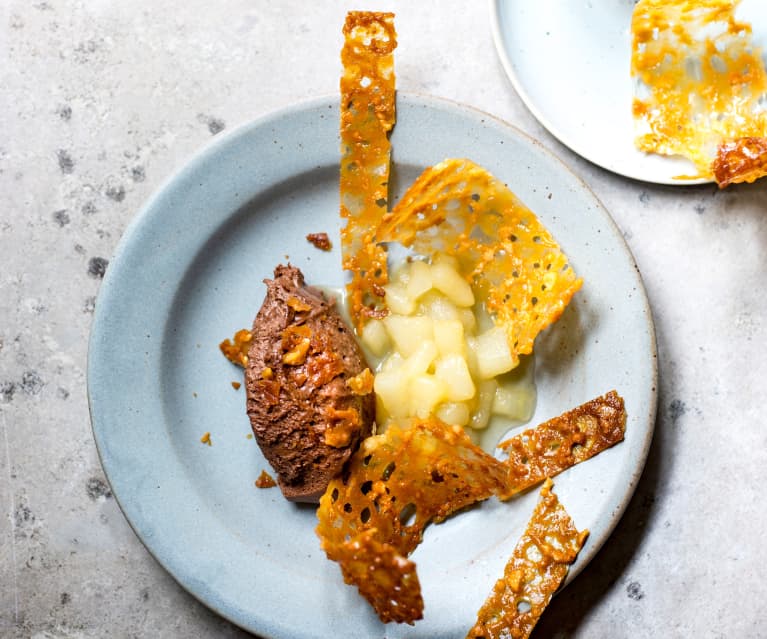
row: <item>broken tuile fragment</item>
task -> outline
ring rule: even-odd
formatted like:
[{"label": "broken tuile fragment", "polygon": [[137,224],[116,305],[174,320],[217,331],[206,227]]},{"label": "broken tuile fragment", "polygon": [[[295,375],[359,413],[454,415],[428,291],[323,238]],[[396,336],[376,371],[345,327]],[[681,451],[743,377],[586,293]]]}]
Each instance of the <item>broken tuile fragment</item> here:
[{"label": "broken tuile fragment", "polygon": [[407,558],[420,542],[425,528],[429,523],[442,521],[454,512],[503,491],[507,477],[506,465],[474,445],[462,428],[449,426],[432,417],[424,420],[391,424],[385,433],[365,440],[341,476],[331,481],[319,504],[317,533],[328,558],[338,562],[347,583],[356,585],[383,621],[411,623],[422,617],[422,603],[415,567]]},{"label": "broken tuile fragment", "polygon": [[507,499],[532,486],[600,453],[624,439],[626,423],[626,414],[623,399],[613,390],[602,396],[594,399],[500,443],[498,447],[509,453],[507,464],[509,470],[507,492],[500,498]]},{"label": "broken tuile fragment", "polygon": [[[751,25],[735,17],[738,0],[639,0],[634,7],[631,26],[632,40],[631,73],[635,83],[633,110],[636,131],[635,146],[641,151],[688,158],[696,167],[698,175],[678,177],[715,179],[721,189],[735,182],[751,182],[767,173],[767,154],[763,150],[767,142],[767,111],[763,108],[767,95],[767,76],[760,49],[754,45]],[[761,145],[762,152],[753,153]]]},{"label": "broken tuile fragment", "polygon": [[767,137],[745,137],[719,144],[716,157],[712,165],[712,170],[716,181],[720,188],[724,188],[734,183],[751,183],[767,174]]},{"label": "broken tuile fragment", "polygon": [[578,531],[569,515],[551,490],[552,482],[548,478],[541,490],[541,497],[524,532],[505,567],[503,577],[497,581],[490,595],[478,613],[476,622],[467,635],[467,639],[525,639],[529,636],[552,597],[563,581],[588,536],[588,531]]},{"label": "broken tuile fragment", "polygon": [[405,557],[391,544],[382,542],[378,539],[376,529],[366,529],[351,539],[344,546],[341,564],[345,583],[357,585],[361,595],[369,601],[383,623],[395,622],[412,624],[423,617],[423,600],[415,563]]},{"label": "broken tuile fragment", "polygon": [[341,149],[340,188],[340,215],[347,222],[341,233],[343,268],[351,272],[352,280],[347,286],[351,315],[357,329],[361,329],[367,317],[379,316],[386,310],[379,308],[381,298],[376,293],[387,283],[385,250],[375,240],[375,231],[387,210],[390,163],[390,144],[388,136],[395,122],[395,81],[393,52],[397,45],[393,13],[353,11],[348,13],[343,31],[345,39],[341,55],[343,73],[340,81],[341,101],[340,126]]}]

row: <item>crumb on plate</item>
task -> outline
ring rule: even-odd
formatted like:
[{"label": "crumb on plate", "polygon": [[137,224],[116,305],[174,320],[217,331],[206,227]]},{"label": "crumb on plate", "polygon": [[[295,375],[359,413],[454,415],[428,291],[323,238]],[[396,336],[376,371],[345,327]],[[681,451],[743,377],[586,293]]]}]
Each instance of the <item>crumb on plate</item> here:
[{"label": "crumb on plate", "polygon": [[318,233],[311,233],[306,236],[307,241],[309,242],[318,249],[324,251],[330,251],[332,248],[332,244],[329,238],[327,233],[323,232]]},{"label": "crumb on plate", "polygon": [[260,489],[265,488],[270,488],[276,486],[276,482],[272,477],[265,469],[261,473],[255,482],[255,486]]}]

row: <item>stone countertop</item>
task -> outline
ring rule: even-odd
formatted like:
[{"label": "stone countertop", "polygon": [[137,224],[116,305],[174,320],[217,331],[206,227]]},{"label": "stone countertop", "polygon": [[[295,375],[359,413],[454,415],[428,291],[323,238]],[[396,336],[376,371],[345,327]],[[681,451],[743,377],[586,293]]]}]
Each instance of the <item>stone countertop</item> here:
[{"label": "stone countertop", "polygon": [[[149,556],[121,514],[102,471],[90,428],[85,383],[87,340],[100,283],[119,238],[141,204],[170,174],[218,132],[308,97],[336,93],[341,26],[346,11],[360,3],[238,0],[168,2],[97,0],[5,0],[0,9],[0,505],[0,637],[247,637],[191,597]],[[764,637],[766,589],[761,548],[767,519],[759,488],[767,460],[767,432],[762,407],[767,399],[767,295],[767,182],[720,191],[715,186],[667,187],[627,180],[589,164],[556,141],[528,112],[506,78],[493,47],[487,2],[383,1],[371,8],[396,11],[400,42],[396,61],[399,89],[438,95],[482,109],[514,124],[543,142],[593,188],[624,234],[641,270],[656,322],[660,377],[658,419],[646,469],[625,515],[592,564],[552,602],[534,637]]]}]

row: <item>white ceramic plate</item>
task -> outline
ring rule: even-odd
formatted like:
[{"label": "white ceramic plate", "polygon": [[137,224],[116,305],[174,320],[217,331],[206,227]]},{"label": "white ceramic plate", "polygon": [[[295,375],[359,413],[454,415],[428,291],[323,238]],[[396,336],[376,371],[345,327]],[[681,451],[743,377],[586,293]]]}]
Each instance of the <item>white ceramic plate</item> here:
[{"label": "white ceramic plate", "polygon": [[[338,100],[322,98],[250,123],[217,139],[163,185],[131,224],[110,264],[99,295],[90,342],[88,386],[94,434],[106,474],[128,520],[151,553],[193,595],[231,621],[265,637],[463,637],[513,549],[538,498],[534,491],[504,505],[494,500],[429,529],[415,555],[425,601],[425,618],[414,626],[382,626],[356,589],[343,584],[339,568],[319,550],[314,508],[287,503],[277,489],[257,490],[253,481],[267,465],[249,434],[244,389],[235,392],[230,383],[242,376],[219,352],[218,342],[249,325],[265,294],[261,281],[286,259],[299,266],[313,284],[341,285],[339,249],[323,254],[303,239],[311,231],[338,235]],[[571,574],[579,572],[596,553],[620,517],[641,473],[654,425],[656,394],[655,342],[651,316],[638,271],[619,231],[589,189],[541,146],[508,125],[479,112],[446,101],[400,94],[393,148],[392,192],[398,197],[423,168],[447,157],[470,157],[507,182],[557,237],[586,283],[559,322],[537,340],[537,423],[614,388],[624,396],[629,416],[625,442],[556,478],[555,489],[578,525],[592,532]],[[202,445],[199,438],[209,430],[213,446]]]},{"label": "white ceramic plate", "polygon": [[[700,183],[706,180],[679,180],[675,176],[695,174],[695,166],[685,159],[641,153],[634,146],[634,126],[631,111],[633,85],[630,75],[631,44],[630,27],[635,0],[590,0],[571,2],[560,0],[490,0],[493,35],[504,68],[518,94],[535,117],[556,137],[575,152],[599,166],[625,176],[651,182],[674,185]],[[736,15],[753,25],[755,42],[767,45],[767,4],[762,0],[743,0]]]}]

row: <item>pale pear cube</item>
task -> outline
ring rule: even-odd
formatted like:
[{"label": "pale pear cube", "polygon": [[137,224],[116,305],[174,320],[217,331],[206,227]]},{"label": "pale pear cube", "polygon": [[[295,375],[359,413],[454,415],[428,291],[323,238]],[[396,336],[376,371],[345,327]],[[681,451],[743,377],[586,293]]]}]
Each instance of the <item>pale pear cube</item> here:
[{"label": "pale pear cube", "polygon": [[459,309],[442,294],[433,290],[421,298],[419,306],[419,311],[435,320],[448,320],[459,319]]},{"label": "pale pear cube", "polygon": [[441,355],[454,354],[463,355],[466,349],[465,347],[464,330],[463,324],[458,320],[435,320],[433,323],[434,340]]},{"label": "pale pear cube", "polygon": [[418,347],[412,355],[404,360],[401,366],[398,370],[401,375],[406,378],[411,378],[428,372],[438,355],[437,347],[433,341],[424,341]]},{"label": "pale pear cube", "polygon": [[425,262],[420,260],[415,260],[410,265],[410,276],[405,289],[407,294],[414,302],[427,292],[432,289],[432,283],[431,266]]},{"label": "pale pear cube", "polygon": [[390,273],[389,282],[401,285],[403,288],[407,286],[410,278],[410,264],[406,261],[398,266]]},{"label": "pale pear cube", "polygon": [[463,308],[459,309],[456,309],[456,316],[463,325],[466,334],[475,334],[477,329],[477,320],[475,315],[471,308]]},{"label": "pale pear cube", "polygon": [[433,342],[433,321],[427,317],[409,317],[393,314],[384,318],[383,322],[394,344],[396,350],[404,356],[409,357],[426,341]]},{"label": "pale pear cube", "polygon": [[487,427],[494,414],[522,422],[529,420],[534,408],[535,394],[528,384],[516,383],[507,378],[495,379],[517,366],[519,360],[510,348],[505,330],[497,326],[482,304],[476,304],[471,286],[461,275],[458,259],[438,253],[428,262],[416,258],[392,270],[385,298],[390,314],[382,320],[370,319],[359,337],[370,356],[379,358],[375,380],[377,422],[379,430],[393,420],[409,417],[425,418],[432,414],[446,423],[475,433]]},{"label": "pale pear cube", "polygon": [[393,352],[382,361],[379,368],[379,372],[390,372],[399,369],[402,365],[405,360],[398,352]]},{"label": "pale pear cube", "polygon": [[363,344],[370,352],[379,357],[384,355],[391,345],[388,333],[385,326],[381,320],[376,319],[372,319],[363,327],[361,338]]},{"label": "pale pear cube", "polygon": [[461,271],[460,270],[458,260],[455,256],[448,255],[443,253],[439,253],[434,256],[432,260],[432,264],[443,264],[451,268],[457,272]]},{"label": "pale pear cube", "polygon": [[409,379],[397,370],[395,371],[382,371],[377,374],[374,379],[374,389],[377,398],[383,405],[388,415],[395,418],[408,416],[409,404],[409,395],[408,391],[409,383]]},{"label": "pale pear cube", "polygon": [[484,305],[477,305],[473,310],[472,315],[474,319],[476,329],[475,333],[482,333],[496,326],[496,325],[492,317]]},{"label": "pale pear cube", "polygon": [[449,354],[441,357],[435,362],[435,376],[440,379],[445,383],[447,390],[447,399],[450,401],[464,401],[472,399],[475,395],[476,389],[470,373],[465,359],[460,354]]},{"label": "pale pear cube", "polygon": [[477,405],[474,412],[471,417],[469,426],[477,431],[487,427],[491,417],[497,384],[496,380],[484,380],[478,384]]},{"label": "pale pear cube", "polygon": [[470,416],[470,410],[467,404],[462,402],[444,402],[437,407],[435,414],[440,420],[450,425],[465,426],[469,424]]},{"label": "pale pear cube", "polygon": [[527,421],[530,417],[533,411],[533,399],[534,395],[527,387],[516,387],[499,385],[496,390],[493,403],[492,412],[514,420],[523,421]]},{"label": "pale pear cube", "polygon": [[478,378],[478,367],[476,351],[477,349],[477,337],[470,335],[466,337],[466,343],[467,347],[466,352],[466,359],[469,370],[473,378]]},{"label": "pale pear cube", "polygon": [[476,358],[477,375],[483,379],[489,379],[509,371],[517,365],[518,361],[511,352],[505,330],[501,327],[495,327],[477,336],[474,342],[474,350]]},{"label": "pale pear cube", "polygon": [[470,285],[460,274],[457,270],[445,263],[432,264],[431,272],[433,287],[445,294],[453,303],[460,307],[470,307],[474,305],[475,299]]},{"label": "pale pear cube", "polygon": [[411,378],[409,384],[409,392],[410,414],[418,417],[424,419],[433,414],[435,408],[438,404],[446,399],[447,390],[444,382],[433,375],[423,374]]},{"label": "pale pear cube", "polygon": [[385,285],[383,288],[385,292],[384,301],[390,312],[401,315],[411,315],[415,309],[415,303],[407,294],[406,286],[395,282]]},{"label": "pale pear cube", "polygon": [[381,433],[385,432],[385,429],[389,422],[392,418],[387,409],[381,397],[377,395],[375,396],[376,406],[376,412],[375,416],[376,426],[376,432]]}]

